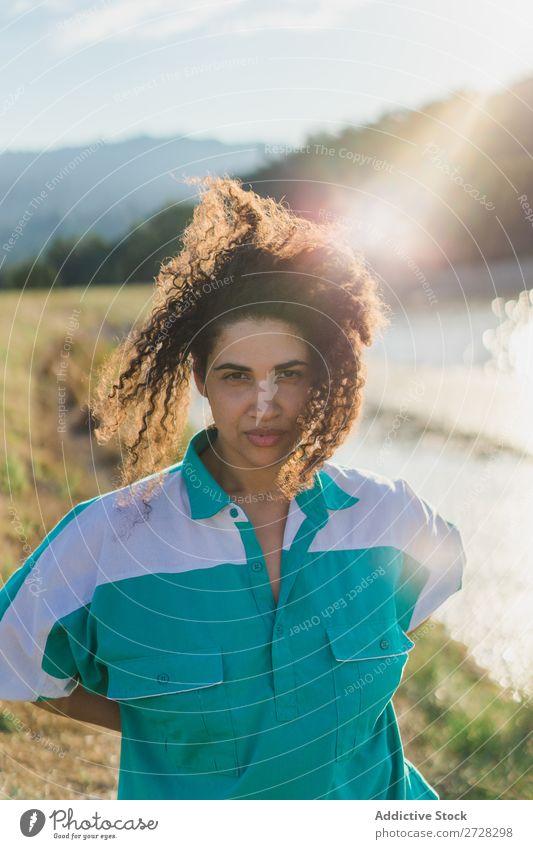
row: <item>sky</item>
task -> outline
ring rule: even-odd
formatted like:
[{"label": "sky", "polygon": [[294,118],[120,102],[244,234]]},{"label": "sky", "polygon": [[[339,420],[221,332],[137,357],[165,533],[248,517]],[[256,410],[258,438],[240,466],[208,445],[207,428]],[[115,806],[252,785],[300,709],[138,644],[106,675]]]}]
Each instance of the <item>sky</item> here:
[{"label": "sky", "polygon": [[109,143],[139,135],[215,138],[231,143],[262,142],[297,146],[319,130],[333,133],[377,119],[386,112],[403,108],[419,108],[458,89],[486,92],[503,88],[533,73],[533,3],[529,0],[449,0],[445,3],[432,0],[219,0],[209,3],[174,0],[49,0],[45,2],[13,1],[0,10],[0,150],[44,150],[86,144],[100,138]]}]

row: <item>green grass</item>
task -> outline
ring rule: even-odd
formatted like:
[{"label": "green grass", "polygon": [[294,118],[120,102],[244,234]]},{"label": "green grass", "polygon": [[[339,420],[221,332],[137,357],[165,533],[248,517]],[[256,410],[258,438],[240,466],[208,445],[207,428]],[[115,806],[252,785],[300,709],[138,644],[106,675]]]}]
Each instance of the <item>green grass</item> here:
[{"label": "green grass", "polygon": [[27,489],[28,483],[25,470],[24,465],[19,459],[16,454],[12,453],[5,456],[0,468],[0,490],[5,493],[10,493],[13,495],[20,495]]},{"label": "green grass", "polygon": [[438,623],[430,622],[420,630],[395,702],[407,755],[436,788],[442,798],[457,799],[531,798],[533,791],[531,730],[533,726],[533,712],[530,702],[516,700],[510,692],[504,690],[469,658],[466,647],[448,638],[445,629]]}]

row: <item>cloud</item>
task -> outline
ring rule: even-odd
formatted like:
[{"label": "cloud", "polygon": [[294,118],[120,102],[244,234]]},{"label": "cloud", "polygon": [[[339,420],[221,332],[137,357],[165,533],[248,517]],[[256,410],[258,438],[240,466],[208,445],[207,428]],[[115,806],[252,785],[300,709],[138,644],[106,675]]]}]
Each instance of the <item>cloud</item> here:
[{"label": "cloud", "polygon": [[180,33],[190,33],[201,29],[211,32],[245,31],[280,26],[325,27],[343,24],[355,7],[368,5],[375,0],[275,0],[265,7],[264,0],[219,0],[201,5],[183,2],[177,5],[175,0],[95,0],[91,4],[62,0],[50,0],[47,6],[56,19],[50,22],[55,36],[55,46],[63,52],[81,48],[104,40],[137,41],[161,41]]},{"label": "cloud", "polygon": [[198,6],[186,4],[177,7],[175,0],[95,0],[95,2],[56,22],[60,36],[60,46],[64,49],[75,49],[104,40],[137,41],[162,40],[178,33],[185,33],[204,28],[220,16],[225,17],[236,6],[242,5],[246,0],[229,0]]}]

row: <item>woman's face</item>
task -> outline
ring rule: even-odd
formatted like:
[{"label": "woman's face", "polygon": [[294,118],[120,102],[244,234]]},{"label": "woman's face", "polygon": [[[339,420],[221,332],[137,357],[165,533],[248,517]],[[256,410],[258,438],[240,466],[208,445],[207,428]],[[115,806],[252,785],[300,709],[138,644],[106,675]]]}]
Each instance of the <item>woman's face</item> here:
[{"label": "woman's face", "polygon": [[313,376],[311,350],[296,328],[279,319],[241,319],[226,327],[220,335],[207,362],[205,384],[195,369],[195,381],[199,391],[208,398],[221,443],[242,455],[250,466],[261,466],[283,460],[296,444],[299,437],[295,421],[305,404]]}]

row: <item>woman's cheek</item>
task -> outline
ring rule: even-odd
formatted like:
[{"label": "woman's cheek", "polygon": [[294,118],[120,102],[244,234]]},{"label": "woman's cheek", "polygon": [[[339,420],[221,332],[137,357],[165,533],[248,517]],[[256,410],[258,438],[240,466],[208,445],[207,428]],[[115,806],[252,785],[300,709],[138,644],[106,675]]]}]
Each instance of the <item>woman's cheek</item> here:
[{"label": "woman's cheek", "polygon": [[289,409],[296,416],[303,408],[308,398],[310,386],[306,385],[298,385],[300,386],[289,387],[287,392],[282,395],[280,399],[285,407]]},{"label": "woman's cheek", "polygon": [[242,411],[246,411],[251,399],[251,393],[244,392],[242,387],[231,386],[227,387],[217,388],[210,400],[211,408],[214,416],[229,421],[236,416],[242,414]]}]

